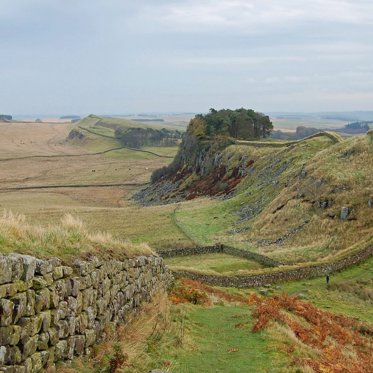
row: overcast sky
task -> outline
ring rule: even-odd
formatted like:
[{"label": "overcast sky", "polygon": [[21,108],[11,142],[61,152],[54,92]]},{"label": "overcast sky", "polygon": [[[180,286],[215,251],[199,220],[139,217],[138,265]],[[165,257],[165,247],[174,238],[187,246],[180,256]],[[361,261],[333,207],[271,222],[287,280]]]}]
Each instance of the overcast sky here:
[{"label": "overcast sky", "polygon": [[155,112],[176,111],[203,112],[211,108],[228,108],[247,107],[266,112],[279,111],[373,110],[373,0],[138,0],[0,0],[0,113],[19,114],[121,114],[131,112]]}]

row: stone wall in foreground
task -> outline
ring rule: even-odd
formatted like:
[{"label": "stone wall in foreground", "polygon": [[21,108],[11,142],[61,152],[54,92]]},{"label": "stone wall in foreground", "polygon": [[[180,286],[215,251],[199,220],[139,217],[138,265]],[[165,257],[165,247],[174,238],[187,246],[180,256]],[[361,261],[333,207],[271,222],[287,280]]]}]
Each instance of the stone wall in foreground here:
[{"label": "stone wall in foreground", "polygon": [[155,256],[142,256],[121,261],[117,260],[101,261],[96,258],[75,261],[74,266],[64,266],[59,259],[41,260],[30,256],[14,255],[0,256],[0,373],[32,373],[42,371],[50,367],[52,372],[56,362],[71,359],[75,356],[91,353],[91,347],[103,338],[105,326],[111,323],[117,324],[125,322],[141,303],[149,301],[156,292],[165,288],[171,283],[172,276],[165,266],[161,257]]}]

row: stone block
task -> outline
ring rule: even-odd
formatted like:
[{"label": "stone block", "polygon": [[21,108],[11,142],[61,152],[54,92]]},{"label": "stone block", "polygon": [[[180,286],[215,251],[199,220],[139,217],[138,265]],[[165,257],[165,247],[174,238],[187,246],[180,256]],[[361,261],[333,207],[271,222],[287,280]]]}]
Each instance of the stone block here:
[{"label": "stone block", "polygon": [[9,257],[5,256],[0,256],[0,284],[3,284],[8,283],[12,281],[12,263]]},{"label": "stone block", "polygon": [[1,346],[5,346],[9,345],[12,346],[17,345],[20,340],[21,334],[21,327],[17,325],[10,325],[12,326],[0,327],[0,344]]},{"label": "stone block", "polygon": [[80,282],[79,278],[72,278],[70,279],[71,287],[71,294],[73,297],[77,297],[78,294],[80,289]]},{"label": "stone block", "polygon": [[51,261],[49,261],[37,259],[36,261],[36,265],[35,274],[44,276],[45,275],[53,271],[53,266]]},{"label": "stone block", "polygon": [[39,337],[40,336],[36,335],[32,337],[30,337],[22,346],[21,344],[22,354],[22,360],[24,360],[34,354],[37,350],[38,339]]},{"label": "stone block", "polygon": [[94,263],[77,259],[74,263],[74,266],[75,270],[79,276],[84,276],[82,277],[89,275],[95,268],[95,267]]},{"label": "stone block", "polygon": [[46,280],[42,277],[34,277],[32,281],[33,281],[32,289],[33,288],[35,290],[39,290],[44,288],[48,286],[48,284]]},{"label": "stone block", "polygon": [[40,351],[40,355],[43,368],[44,367],[47,365],[50,357],[50,353],[49,350],[44,350],[46,351]]},{"label": "stone block", "polygon": [[4,346],[0,346],[0,366],[4,364],[5,363],[5,359],[7,352],[7,348]]},{"label": "stone block", "polygon": [[76,298],[75,297],[69,296],[67,300],[68,308],[68,314],[73,314],[77,313],[78,309],[78,302]]},{"label": "stone block", "polygon": [[42,370],[43,366],[42,357],[40,353],[41,352],[36,352],[31,356],[33,368],[34,373],[35,372],[39,372]]},{"label": "stone block", "polygon": [[10,347],[8,346],[6,350],[5,360],[5,364],[12,365],[16,365],[21,363],[22,359],[22,355],[20,350],[18,346],[14,346]]},{"label": "stone block", "polygon": [[40,314],[40,315],[42,319],[42,324],[41,331],[45,333],[48,332],[51,326],[51,319],[52,319],[51,315],[51,311],[48,310],[41,313]]},{"label": "stone block", "polygon": [[33,257],[28,255],[20,255],[21,260],[22,258],[23,268],[23,273],[21,278],[23,281],[27,281],[32,280],[35,274],[36,264],[36,258]]},{"label": "stone block", "polygon": [[41,333],[40,335],[39,333],[38,345],[37,343],[37,348],[39,351],[46,350],[49,348],[49,334],[47,333]]},{"label": "stone block", "polygon": [[27,302],[25,316],[33,316],[35,313],[35,291],[33,290],[27,290],[26,294],[27,296]]},{"label": "stone block", "polygon": [[67,356],[66,354],[67,359],[72,360],[74,356],[75,346],[76,341],[76,337],[74,336],[72,336],[67,339]]},{"label": "stone block", "polygon": [[53,278],[53,274],[52,273],[48,273],[44,275],[43,274],[43,279],[46,281],[47,285],[47,286],[51,286],[54,282]]},{"label": "stone block", "polygon": [[67,321],[65,320],[62,320],[58,321],[56,326],[58,331],[58,335],[59,339],[64,339],[68,337],[69,335],[69,325]]},{"label": "stone block", "polygon": [[87,329],[85,332],[86,344],[85,346],[86,348],[92,346],[96,341],[96,334],[95,330],[91,329]]},{"label": "stone block", "polygon": [[0,326],[8,326],[12,324],[14,307],[15,307],[14,303],[12,301],[5,299],[0,299]]},{"label": "stone block", "polygon": [[32,361],[31,357],[30,357],[26,359],[23,364],[25,367],[25,372],[28,373],[34,373],[33,368]]},{"label": "stone block", "polygon": [[57,329],[56,328],[52,328],[48,330],[49,338],[49,343],[51,346],[55,346],[59,341],[59,333]]},{"label": "stone block", "polygon": [[341,210],[340,215],[340,219],[342,220],[346,220],[348,217],[350,213],[350,209],[347,207],[342,207]]},{"label": "stone block", "polygon": [[61,266],[57,267],[56,266],[53,270],[52,275],[53,273],[53,279],[55,280],[62,279],[63,277],[63,267]]},{"label": "stone block", "polygon": [[83,354],[84,352],[86,341],[85,336],[83,335],[77,335],[75,338],[75,354],[78,355],[78,356]]},{"label": "stone block", "polygon": [[36,292],[35,297],[35,311],[36,313],[40,313],[42,311],[50,308],[50,292],[48,288],[45,288],[41,290]]},{"label": "stone block", "polygon": [[64,266],[62,267],[63,271],[63,276],[64,278],[69,277],[73,275],[73,268],[66,266]]},{"label": "stone block", "polygon": [[62,360],[66,359],[68,350],[68,345],[66,340],[62,340],[58,342],[55,347],[55,361]]},{"label": "stone block", "polygon": [[20,319],[18,324],[21,328],[21,339],[22,343],[26,343],[27,340],[31,337],[39,333],[41,329],[43,319],[41,315],[37,315],[35,316],[29,317],[25,317]]}]

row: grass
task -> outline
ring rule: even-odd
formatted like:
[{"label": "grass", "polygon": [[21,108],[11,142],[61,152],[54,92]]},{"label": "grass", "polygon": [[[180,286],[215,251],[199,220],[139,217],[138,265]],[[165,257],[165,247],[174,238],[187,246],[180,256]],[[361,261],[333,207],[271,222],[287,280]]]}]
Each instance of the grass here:
[{"label": "grass", "polygon": [[[369,196],[373,194],[373,176],[370,165],[373,161],[373,149],[367,136],[345,140],[341,143],[332,145],[332,141],[327,138],[314,138],[297,144],[292,148],[270,150],[262,147],[262,153],[258,154],[255,148],[242,153],[242,147],[232,147],[225,150],[226,158],[233,159],[236,152],[248,155],[255,161],[250,174],[238,187],[236,194],[230,199],[197,200],[184,203],[176,212],[178,224],[183,231],[199,244],[209,244],[220,242],[255,251],[282,261],[288,264],[295,264],[322,258],[327,258],[353,245],[363,238],[373,237],[373,211],[367,204]],[[340,221],[339,216],[342,206],[348,206],[352,212],[347,221]],[[331,206],[325,209],[319,208],[319,203],[324,200],[331,200]],[[285,237],[280,244],[270,244],[281,237]],[[246,217],[242,214],[245,210],[254,212]],[[270,242],[267,244],[259,244],[261,240]],[[305,170],[305,177],[301,177],[302,170]]]},{"label": "grass", "polygon": [[273,290],[273,294],[280,294],[285,292],[291,295],[298,295],[300,294],[320,308],[369,322],[373,324],[373,305],[372,298],[363,294],[371,294],[373,281],[373,258],[359,265],[331,275],[331,285],[328,290],[326,286],[326,281],[324,277],[302,281],[290,282],[281,284],[279,288]]},{"label": "grass", "polygon": [[6,254],[15,252],[40,257],[44,257],[57,256],[66,262],[70,262],[74,257],[92,255],[94,255],[105,258],[116,257],[132,257],[138,255],[148,255],[153,253],[147,244],[135,245],[128,241],[122,241],[114,238],[108,233],[97,232],[93,233],[88,231],[81,221],[72,215],[68,214],[63,217],[58,225],[53,225],[46,227],[41,227],[28,223],[24,215],[16,215],[10,212],[4,211],[3,215],[0,219],[0,236],[1,252]]},{"label": "grass", "polygon": [[218,273],[235,274],[241,270],[249,270],[263,268],[260,264],[254,261],[241,258],[221,253],[212,253],[210,254],[206,254],[186,256],[167,258],[165,259],[166,263],[171,269],[175,266],[179,268],[183,267],[187,269],[192,268],[202,271],[213,271]]},{"label": "grass", "polygon": [[[142,186],[132,186],[97,188],[95,184],[121,183],[138,184],[148,183],[152,171],[169,163],[171,159],[157,157],[148,153],[135,152],[126,149],[95,156],[63,157],[64,154],[81,154],[110,149],[118,145],[109,139],[88,134],[84,142],[66,141],[71,124],[23,124],[1,125],[7,139],[16,138],[18,142],[2,141],[0,149],[0,172],[2,176],[0,184],[0,209],[5,209],[25,215],[28,220],[44,227],[54,224],[58,225],[64,214],[71,214],[81,219],[90,231],[107,231],[120,241],[128,239],[136,243],[148,243],[157,248],[168,248],[174,245],[183,246],[192,245],[191,241],[175,226],[172,216],[174,206],[164,206],[144,208],[138,206],[130,200],[132,193]],[[93,185],[85,188],[62,188],[21,191],[7,191],[3,189],[21,186],[76,185],[81,184]],[[1,162],[1,158],[9,158],[9,154],[15,157],[39,155],[62,155],[56,158],[34,158]],[[152,148],[147,150],[155,150],[163,155],[173,155],[177,148]],[[3,153],[4,148],[7,154]]]},{"label": "grass", "polygon": [[[175,371],[182,373],[201,372],[211,373],[220,372],[229,372],[233,373],[248,372],[285,372],[286,358],[269,345],[266,333],[251,333],[252,320],[249,309],[245,306],[216,306],[209,308],[195,306],[188,316],[189,320],[187,325],[189,337],[197,347],[192,351],[187,351],[179,354],[175,363]],[[235,325],[244,322],[243,326],[239,328]]]},{"label": "grass", "polygon": [[[148,182],[153,170],[169,163],[170,159],[160,158],[147,153],[134,152],[125,149],[101,155],[63,158],[17,160],[0,163],[3,177],[1,187],[77,184],[82,183],[93,186],[76,189],[72,188],[5,192],[0,193],[0,207],[24,214],[31,220],[46,227],[50,224],[57,224],[67,212],[82,220],[89,230],[107,231],[115,238],[128,239],[135,243],[147,242],[156,249],[209,244],[219,242],[259,252],[288,264],[299,264],[334,255],[355,242],[357,233],[366,237],[371,231],[373,215],[364,200],[372,183],[365,159],[370,156],[370,149],[364,138],[349,140],[333,146],[329,139],[320,137],[301,142],[291,149],[274,149],[239,146],[230,146],[223,152],[223,161],[230,168],[235,166],[243,156],[254,160],[254,168],[249,177],[239,185],[236,195],[228,199],[199,199],[181,203],[175,212],[175,205],[140,207],[130,201],[131,195],[139,186],[95,188],[94,184],[115,183],[131,183],[140,184]],[[306,194],[315,199],[326,189],[317,190],[298,177],[300,167],[305,167],[311,179],[320,179],[324,175],[331,179],[332,184],[348,183],[359,192],[353,194],[348,190],[338,193],[337,204],[344,204],[343,198],[353,195],[359,207],[354,213],[358,220],[342,222],[328,218],[325,212],[295,198],[295,190],[304,189]],[[103,151],[113,146],[110,139],[88,134],[85,142],[71,144],[64,141],[71,126],[59,124],[58,132],[54,126],[37,127],[44,144],[43,154],[83,153],[90,147]],[[6,128],[8,136],[18,136],[22,133],[26,154],[35,154],[34,142],[37,138],[34,129],[15,127]],[[280,245],[257,245],[256,241],[262,239],[275,239],[299,225],[305,219],[309,219],[307,226]],[[254,219],[241,220],[239,214],[242,209],[256,204],[259,200],[261,207]],[[163,155],[175,154],[176,148],[148,148]],[[337,155],[346,153],[352,154],[349,162]],[[286,163],[285,171],[276,176],[277,171]],[[239,271],[257,271],[257,269],[243,269],[238,266]],[[279,212],[273,213],[281,204],[285,205]],[[342,171],[351,178],[340,178]],[[325,159],[334,172],[325,167]],[[241,232],[233,234],[232,231],[244,228]],[[13,144],[13,151],[17,151],[18,145]],[[88,118],[93,123],[98,119]],[[275,178],[279,184],[271,183]]]},{"label": "grass", "polygon": [[204,372],[208,373],[225,372],[287,372],[286,368],[287,358],[283,353],[276,351],[276,346],[269,341],[267,332],[251,333],[252,320],[249,307],[243,305],[227,303],[208,307],[187,304],[171,305],[165,296],[156,297],[152,304],[144,306],[142,312],[128,324],[119,328],[118,332],[108,331],[108,341],[98,346],[92,359],[75,359],[71,367],[60,367],[57,371],[61,373],[76,373],[109,372],[108,368],[115,355],[115,351],[119,351],[120,356],[125,356],[125,361],[119,371],[127,373],[141,373],[148,372],[153,369],[160,369],[168,372],[187,373]]}]

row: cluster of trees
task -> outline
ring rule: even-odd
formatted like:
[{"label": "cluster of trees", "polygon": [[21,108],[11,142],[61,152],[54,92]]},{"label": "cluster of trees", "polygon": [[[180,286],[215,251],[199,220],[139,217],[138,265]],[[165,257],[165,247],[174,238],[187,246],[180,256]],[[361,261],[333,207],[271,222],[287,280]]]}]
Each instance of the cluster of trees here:
[{"label": "cluster of trees", "polygon": [[149,128],[117,128],[115,131],[115,137],[120,141],[122,145],[135,148],[140,148],[144,146],[173,146],[179,142],[182,137],[182,133],[178,131],[173,131],[163,128],[160,130]]},{"label": "cluster of trees", "polygon": [[10,115],[0,114],[0,121],[10,121],[12,120],[12,116]]},{"label": "cluster of trees", "polygon": [[212,137],[218,135],[242,139],[248,140],[264,138],[269,136],[273,128],[273,126],[268,116],[250,109],[239,108],[235,110],[223,109],[218,111],[214,109],[210,109],[209,113],[205,115],[200,114],[195,116],[192,120],[188,129],[188,132],[199,137],[205,136]]},{"label": "cluster of trees", "polygon": [[366,132],[370,129],[369,124],[373,123],[373,122],[365,121],[358,121],[360,122],[355,122],[349,123],[344,127],[347,131],[356,132]]}]

